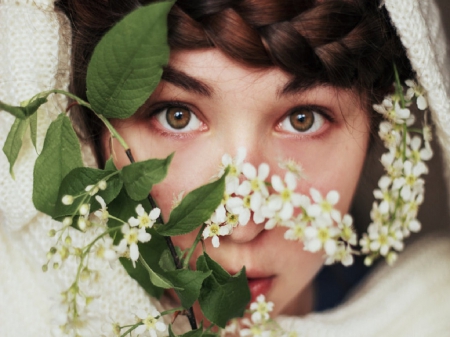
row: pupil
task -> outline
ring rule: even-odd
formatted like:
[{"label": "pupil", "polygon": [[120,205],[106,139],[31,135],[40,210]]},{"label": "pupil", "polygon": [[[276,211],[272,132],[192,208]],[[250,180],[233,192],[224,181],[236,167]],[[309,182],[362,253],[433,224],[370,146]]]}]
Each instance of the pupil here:
[{"label": "pupil", "polygon": [[167,110],[166,119],[167,122],[172,128],[177,129],[182,129],[186,127],[189,123],[191,115],[190,116],[190,111],[187,109],[182,108],[178,107],[172,107]]},{"label": "pupil", "polygon": [[295,130],[303,132],[308,130],[313,126],[314,122],[314,113],[311,111],[307,109],[302,109],[299,111],[294,111],[290,116],[290,122],[292,126]]}]

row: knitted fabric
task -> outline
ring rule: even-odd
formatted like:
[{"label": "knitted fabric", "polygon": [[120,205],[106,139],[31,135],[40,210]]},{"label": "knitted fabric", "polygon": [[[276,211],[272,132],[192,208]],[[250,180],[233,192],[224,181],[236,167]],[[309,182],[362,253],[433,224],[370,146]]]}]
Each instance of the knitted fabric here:
[{"label": "knitted fabric", "polygon": [[[47,336],[58,333],[60,308],[55,307],[60,292],[70,286],[76,261],[69,259],[62,270],[42,273],[40,266],[46,262],[46,253],[54,240],[45,234],[57,225],[49,217],[36,211],[32,203],[32,174],[36,152],[26,139],[25,144],[14,167],[15,181],[9,175],[9,164],[4,154],[0,153],[0,336]],[[436,336],[449,329],[444,313],[449,312],[450,294],[449,240],[432,238],[422,242],[402,257],[394,269],[382,268],[373,274],[367,283],[355,293],[349,302],[335,310],[324,314],[313,314],[303,318],[279,318],[284,328],[292,328],[309,336],[378,336],[382,331],[384,336],[423,336],[432,331]],[[0,100],[15,105],[41,91],[54,88],[67,89],[69,73],[68,21],[53,11],[53,0],[0,0]],[[450,114],[447,59],[442,27],[438,19],[437,9],[432,2],[416,0],[386,0],[385,4],[404,44],[421,84],[428,90],[429,104],[446,161],[450,165]],[[86,326],[85,336],[98,336],[108,322],[119,321],[123,324],[133,321],[130,305],[147,310],[152,306],[151,300],[117,262],[112,268],[93,262],[101,271],[100,288],[90,290],[97,296],[90,325]],[[47,126],[64,108],[65,100],[60,97],[52,96],[47,104],[39,110],[38,149],[41,149]],[[0,111],[0,144],[2,147],[14,118]],[[71,235],[75,244],[83,242],[82,236],[74,230]],[[88,149],[84,149],[86,162],[92,164],[92,158]],[[419,271],[417,277],[410,277]]]}]

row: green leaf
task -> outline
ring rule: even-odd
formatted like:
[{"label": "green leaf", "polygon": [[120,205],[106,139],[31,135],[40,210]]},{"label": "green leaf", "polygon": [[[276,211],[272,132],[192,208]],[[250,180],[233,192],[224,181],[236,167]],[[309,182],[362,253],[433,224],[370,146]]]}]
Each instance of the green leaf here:
[{"label": "green leaf", "polygon": [[166,177],[169,166],[173,157],[173,153],[164,159],[152,159],[131,164],[123,167],[122,170],[122,174],[124,185],[129,196],[135,200],[141,200],[147,197],[151,190],[154,184],[161,182]]},{"label": "green leaf", "polygon": [[176,336],[173,332],[172,328],[172,324],[170,324],[168,329],[169,335],[169,337],[176,337]]},{"label": "green leaf", "polygon": [[20,119],[26,119],[32,115],[37,111],[40,106],[47,102],[47,96],[43,97],[38,97],[34,98],[25,106],[12,106],[7,104],[0,101],[0,109],[8,112]]},{"label": "green leaf", "polygon": [[106,161],[105,166],[105,170],[112,171],[117,171],[117,169],[114,163],[113,158],[114,157],[111,157]]},{"label": "green leaf", "polygon": [[83,166],[79,142],[71,123],[70,119],[64,114],[60,114],[55,121],[52,122],[48,128],[42,151],[35,163],[33,178],[33,201],[36,209],[51,216],[54,214],[59,188],[64,177],[74,168]]},{"label": "green leaf", "polygon": [[37,131],[38,115],[39,114],[35,113],[31,115],[29,119],[30,123],[30,135],[32,143],[35,149],[37,149]]},{"label": "green leaf", "polygon": [[178,336],[179,337],[202,337],[203,335],[203,326],[200,327],[200,328],[193,330],[191,330],[183,334]]},{"label": "green leaf", "polygon": [[[107,171],[85,167],[79,167],[74,169],[65,176],[60,186],[54,214],[54,218],[59,218],[74,214],[82,203],[91,203],[90,211],[92,212],[102,207],[96,200],[95,198],[86,193],[85,188],[89,185],[94,185],[103,180],[107,180],[107,188],[104,190],[99,190],[97,194],[103,198],[106,204],[108,204],[117,197],[123,185],[119,172],[115,171]],[[69,195],[76,196],[83,194],[86,196],[82,197],[75,198],[75,199],[72,205],[64,205],[61,201],[64,195]]]},{"label": "green leaf", "polygon": [[186,309],[190,308],[198,298],[200,294],[200,290],[202,286],[203,282],[211,273],[211,271],[204,272],[200,271],[195,271],[184,269],[180,269],[178,270],[168,271],[163,273],[164,277],[170,281],[176,288],[182,288],[179,290],[175,289],[176,292],[181,302],[181,305]]},{"label": "green leaf", "polygon": [[185,234],[192,231],[209,219],[211,215],[219,205],[223,197],[225,185],[225,179],[226,173],[221,178],[216,181],[200,187],[190,192],[186,196],[176,208],[172,210],[169,220],[166,224],[158,228],[158,232],[165,236],[172,236]]},{"label": "green leaf", "polygon": [[135,10],[114,26],[101,40],[96,47],[93,54],[87,70],[87,96],[94,111],[108,118],[126,118],[132,115],[148,98],[159,83],[162,73],[162,67],[168,63],[169,49],[167,42],[167,14],[174,2],[158,2]]},{"label": "green leaf", "polygon": [[204,281],[199,298],[199,303],[203,313],[208,320],[217,325],[224,328],[228,321],[233,318],[243,316],[245,309],[251,298],[244,266],[238,274],[232,276],[227,272],[218,264],[214,261],[205,253],[197,259],[197,270],[208,271],[212,271],[212,274]]},{"label": "green leaf", "polygon": [[154,269],[148,268],[146,269],[149,275],[150,279],[150,280],[154,286],[166,289],[174,288],[175,287],[171,282],[161,275],[160,275],[152,270]]},{"label": "green leaf", "polygon": [[19,153],[22,146],[22,141],[27,128],[30,121],[16,118],[9,132],[3,147],[3,151],[5,154],[10,164],[10,172],[11,176],[15,179],[13,169],[14,165]]}]

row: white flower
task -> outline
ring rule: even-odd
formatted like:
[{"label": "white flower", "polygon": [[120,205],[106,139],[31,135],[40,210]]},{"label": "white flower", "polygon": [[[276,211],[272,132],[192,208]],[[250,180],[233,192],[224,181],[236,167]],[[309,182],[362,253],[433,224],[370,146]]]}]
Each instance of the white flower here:
[{"label": "white flower", "polygon": [[203,231],[202,235],[204,240],[205,239],[211,237],[212,237],[212,243],[213,247],[218,248],[220,245],[219,236],[229,235],[231,232],[230,227],[226,226],[220,226],[219,224],[215,223],[209,223],[211,224],[207,224],[207,225]]},{"label": "white flower", "polygon": [[409,201],[411,197],[413,192],[419,192],[422,190],[424,182],[423,179],[418,178],[423,174],[428,172],[427,168],[423,162],[420,162],[413,166],[412,162],[408,160],[404,162],[403,167],[404,176],[401,177],[394,180],[393,185],[393,189],[397,190],[401,189],[400,195],[404,201]]},{"label": "white flower", "polygon": [[390,206],[394,199],[391,191],[389,188],[392,182],[391,178],[387,176],[382,176],[379,181],[378,185],[380,189],[375,189],[373,193],[375,198],[381,200],[382,200],[379,206],[379,212],[382,214],[388,214],[390,207]]},{"label": "white flower", "polygon": [[368,231],[369,238],[371,241],[370,246],[370,250],[374,252],[378,252],[383,256],[387,256],[387,255],[392,247],[398,250],[403,250],[403,241],[402,243],[403,236],[400,231],[391,229],[387,226],[383,225],[384,226],[369,226]]},{"label": "white flower", "polygon": [[352,245],[356,245],[357,243],[357,237],[353,227],[353,220],[351,216],[347,214],[346,214],[338,225],[341,231],[340,235],[342,239]]},{"label": "white flower", "polygon": [[294,212],[294,207],[298,207],[301,203],[302,199],[300,194],[295,192],[297,182],[294,174],[288,171],[285,175],[284,183],[278,175],[273,175],[271,180],[272,186],[275,191],[279,193],[271,196],[268,202],[268,208],[279,211],[278,216],[283,220],[287,220],[291,218]]},{"label": "white flower", "polygon": [[151,235],[145,231],[145,228],[138,229],[134,227],[130,228],[129,224],[124,224],[121,230],[123,234],[123,238],[120,242],[116,249],[122,255],[128,252],[131,259],[134,267],[135,267],[135,263],[139,257],[139,249],[137,243],[140,242],[144,243],[150,241]]},{"label": "white flower", "polygon": [[245,318],[241,320],[242,327],[246,327],[248,328],[241,329],[239,332],[240,337],[271,337],[272,335],[272,331],[265,329],[265,325],[256,324],[252,322],[248,319]]},{"label": "white flower", "polygon": [[328,192],[326,198],[323,198],[321,194],[317,189],[311,188],[310,191],[311,196],[315,204],[312,204],[307,210],[308,214],[314,217],[320,216],[321,215],[332,219],[337,222],[341,221],[341,216],[339,211],[333,208],[338,203],[339,199],[339,193],[336,191],[332,191]]},{"label": "white flower", "polygon": [[339,244],[334,254],[330,256],[329,255],[325,261],[325,264],[328,265],[332,264],[336,262],[340,262],[345,266],[349,266],[353,264],[354,260],[352,253],[353,253],[350,247],[343,244]]},{"label": "white flower", "polygon": [[143,324],[137,327],[135,331],[138,335],[148,331],[151,337],[157,337],[157,331],[162,332],[166,331],[167,328],[165,324],[159,320],[160,318],[160,313],[155,309],[149,314],[142,310],[139,310],[136,314],[142,321]]},{"label": "white flower", "polygon": [[302,221],[302,216],[300,215],[294,220],[296,221],[287,221],[285,225],[285,226],[289,228],[284,234],[284,238],[287,240],[297,240],[301,241],[304,239],[305,231],[307,224],[306,222]]},{"label": "white flower", "polygon": [[410,146],[411,147],[410,154],[409,156],[414,164],[416,164],[422,160],[428,161],[432,158],[433,154],[432,150],[428,143],[425,143],[425,147],[423,149],[422,146],[422,141],[420,137],[416,136],[414,136],[411,141]]},{"label": "white flower", "polygon": [[335,253],[337,246],[337,238],[340,234],[340,230],[329,222],[329,219],[324,218],[320,219],[315,219],[315,225],[306,227],[305,232],[305,236],[304,249],[311,252],[317,252],[323,248],[328,256],[332,255]]},{"label": "white flower", "polygon": [[378,133],[380,137],[384,142],[386,148],[394,148],[400,144],[401,140],[401,136],[399,132],[395,129],[391,122],[387,121],[384,121],[380,123],[379,128],[379,133]]},{"label": "white flower", "polygon": [[105,259],[108,261],[114,261],[118,257],[114,248],[113,241],[112,237],[107,236],[97,241],[92,251],[98,258]]},{"label": "white flower", "polygon": [[148,214],[146,212],[141,204],[139,204],[136,208],[136,213],[138,214],[138,218],[131,217],[129,218],[128,223],[133,227],[139,226],[139,228],[152,228],[159,216],[160,216],[161,212],[159,208],[155,208],[151,210]]},{"label": "white flower", "polygon": [[382,105],[376,105],[378,104],[373,105],[374,110],[381,114],[388,120],[397,124],[402,123],[409,118],[411,114],[409,109],[405,108],[402,108],[397,100],[393,105],[391,98],[387,98],[383,100]]},{"label": "white flower", "polygon": [[260,164],[257,171],[254,166],[249,163],[244,163],[243,168],[243,175],[249,180],[244,180],[238,188],[236,193],[244,197],[250,194],[250,209],[253,211],[258,211],[261,206],[263,202],[263,198],[266,198],[269,194],[266,186],[265,181],[269,175],[270,168],[268,164],[264,163]]},{"label": "white flower", "polygon": [[256,298],[256,302],[251,303],[250,308],[252,312],[251,319],[254,323],[258,323],[262,321],[265,321],[269,319],[269,314],[273,309],[273,302],[266,302],[265,297],[262,293]]},{"label": "white flower", "polygon": [[235,193],[239,185],[239,177],[242,171],[242,167],[244,160],[246,156],[246,148],[240,147],[237,152],[236,158],[232,158],[229,154],[224,154],[222,157],[222,163],[220,172],[218,177],[221,177],[225,171],[226,168],[229,167],[229,171],[227,177],[225,178],[226,188],[226,193],[230,194]]},{"label": "white flower", "polygon": [[425,90],[418,84],[415,81],[411,80],[406,80],[405,82],[409,88],[407,92],[405,97],[410,100],[415,96],[417,97],[417,105],[418,109],[422,110],[426,110],[428,107],[428,103],[426,98],[425,97]]},{"label": "white flower", "polygon": [[289,159],[279,163],[279,167],[285,170],[294,174],[297,179],[302,179],[306,178],[306,176],[303,167],[299,164],[293,159]]},{"label": "white flower", "polygon": [[101,196],[97,195],[96,194],[95,198],[100,205],[101,205],[101,209],[98,210],[94,212],[94,215],[100,220],[100,224],[104,225],[108,221],[109,215],[106,204],[104,200]]}]

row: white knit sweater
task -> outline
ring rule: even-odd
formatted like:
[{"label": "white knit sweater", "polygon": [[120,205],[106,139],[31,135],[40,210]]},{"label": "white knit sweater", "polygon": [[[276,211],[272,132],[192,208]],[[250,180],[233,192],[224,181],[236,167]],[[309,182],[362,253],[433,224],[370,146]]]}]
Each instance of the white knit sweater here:
[{"label": "white knit sweater", "polygon": [[[329,312],[309,315],[303,318],[280,316],[279,321],[284,328],[297,331],[302,336],[450,336],[450,239],[443,237],[430,237],[420,240],[403,254],[394,268],[383,266],[375,270],[344,304]],[[56,225],[50,218],[36,211],[31,201],[32,169],[36,154],[34,149],[30,146],[23,149],[15,166],[16,181],[9,176],[9,166],[5,155],[0,152],[0,337],[26,336],[41,337],[57,335],[59,293],[70,285],[75,262],[70,260],[62,271],[43,273],[40,269],[52,240],[46,233]],[[68,81],[68,62],[69,48],[63,37],[65,20],[53,12],[53,0],[0,0],[0,100],[16,105],[38,92],[55,87],[66,88]],[[421,83],[428,91],[433,116],[446,161],[450,164],[450,132],[449,73],[446,61],[446,49],[436,7],[430,1],[416,0],[386,0],[385,4],[404,44]],[[130,304],[147,310],[155,304],[118,264],[116,268],[102,267],[101,289],[94,289],[99,296],[95,301],[95,314],[85,336],[98,336],[104,325],[117,320],[124,323],[134,318],[129,310]],[[52,98],[45,108],[39,111],[40,133],[38,137],[42,143],[46,126],[62,109],[65,101]],[[13,118],[4,112],[0,112],[0,145],[3,146]],[[74,231],[73,240],[78,242],[82,238]],[[90,153],[85,149],[87,162]]]}]

